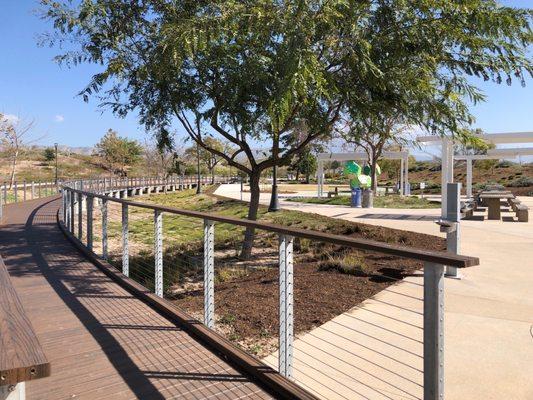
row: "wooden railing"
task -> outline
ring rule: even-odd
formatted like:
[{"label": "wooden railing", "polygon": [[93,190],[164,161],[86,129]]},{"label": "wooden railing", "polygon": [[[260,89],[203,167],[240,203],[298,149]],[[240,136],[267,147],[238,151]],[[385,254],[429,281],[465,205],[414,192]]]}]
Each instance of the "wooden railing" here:
[{"label": "wooden railing", "polygon": [[[155,278],[154,292],[157,297],[163,298],[163,249],[162,214],[172,214],[201,219],[204,223],[204,323],[207,328],[212,328],[214,324],[215,294],[214,289],[214,235],[216,223],[221,223],[253,228],[277,234],[279,238],[279,343],[278,372],[288,378],[292,378],[294,328],[293,327],[293,244],[296,237],[343,246],[354,249],[373,251],[424,262],[423,273],[424,280],[423,319],[424,399],[441,399],[444,391],[444,365],[443,361],[444,347],[444,266],[459,268],[471,267],[479,264],[478,258],[442,252],[423,250],[411,247],[313,231],[213,214],[161,206],[112,196],[117,189],[109,186],[104,190],[102,185],[78,182],[71,182],[63,187],[62,216],[64,226],[71,236],[95,258],[103,261],[107,258],[108,217],[107,208],[109,202],[121,204],[121,228],[122,274],[116,273],[129,280],[129,210],[133,207],[152,210],[154,219],[154,261],[153,270]],[[100,259],[93,251],[93,211],[95,199],[98,199],[102,210],[102,219],[100,236],[102,240],[102,254]],[[122,188],[134,195],[144,193],[138,190],[144,186],[133,182],[133,186],[126,186]],[[85,220],[85,242],[83,242],[82,227]],[[92,187],[94,190],[82,190],[82,188]],[[225,346],[218,346],[223,352]]]},{"label": "wooden railing", "polygon": [[24,382],[50,376],[50,364],[47,359],[36,336],[31,323],[24,310],[10,279],[6,266],[0,256],[0,398],[6,398],[14,391],[14,398],[24,399]]}]

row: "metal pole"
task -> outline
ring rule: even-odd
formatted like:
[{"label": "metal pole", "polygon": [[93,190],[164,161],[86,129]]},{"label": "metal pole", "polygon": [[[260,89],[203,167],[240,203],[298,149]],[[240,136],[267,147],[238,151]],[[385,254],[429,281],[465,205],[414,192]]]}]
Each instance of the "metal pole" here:
[{"label": "metal pole", "polygon": [[318,162],[317,177],[317,195],[318,197],[322,197],[323,195],[323,162],[321,161]]},{"label": "metal pole", "polygon": [[54,143],[55,149],[55,183],[57,189],[58,183],[58,143]]},{"label": "metal pole", "polygon": [[71,233],[74,235],[75,233],[75,198],[76,194],[75,193],[71,191],[70,194],[70,216],[69,220],[70,224],[69,228]]},{"label": "metal pole", "polygon": [[87,246],[90,251],[94,250],[93,249],[93,217],[94,197],[92,196],[87,196],[86,202],[87,204]]},{"label": "metal pole", "polygon": [[129,238],[128,215],[128,205],[124,203],[122,205],[122,271],[124,275],[129,276],[129,244],[128,242]]},{"label": "metal pole", "polygon": [[288,378],[292,377],[293,353],[293,243],[294,237],[280,234],[279,239],[279,333],[279,360],[278,358],[279,373]]},{"label": "metal pole", "polygon": [[80,193],[78,193],[78,237],[80,241],[82,241],[83,231],[83,195]]},{"label": "metal pole", "polygon": [[200,166],[200,152],[198,142],[197,144],[197,184],[197,188],[196,193],[199,194],[201,193],[201,185]]},{"label": "metal pole", "polygon": [[32,181],[31,184],[31,199],[33,200],[35,197],[35,188],[34,181]]},{"label": "metal pole", "polygon": [[26,201],[27,199],[26,191],[27,187],[26,181],[24,179],[23,184],[23,200]]},{"label": "metal pole", "polygon": [[426,262],[424,266],[424,324],[423,328],[424,342],[423,346],[424,378],[424,400],[444,400],[444,265]]},{"label": "metal pole", "polygon": [[107,199],[102,199],[101,211],[102,215],[102,257],[107,260],[108,256],[108,203]]},{"label": "metal pole", "polygon": [[154,251],[155,273],[155,294],[160,297],[163,297],[163,255],[162,232],[162,228],[163,222],[162,218],[162,214],[159,210],[154,210]]},{"label": "metal pole", "polygon": [[270,204],[268,210],[270,212],[280,211],[279,210],[279,203],[277,187],[277,168],[275,165],[273,168],[273,177],[272,175],[273,182],[272,180],[271,197]]},{"label": "metal pole", "polygon": [[214,328],[214,222],[206,219],[204,221],[204,298],[204,324],[209,328]]},{"label": "metal pole", "polygon": [[[447,232],[447,251],[454,254],[459,254],[460,226],[461,211],[460,210],[460,203],[461,183],[447,183],[447,220],[453,222],[453,229],[449,232]],[[446,266],[446,276],[460,279],[459,271],[457,267]]]}]

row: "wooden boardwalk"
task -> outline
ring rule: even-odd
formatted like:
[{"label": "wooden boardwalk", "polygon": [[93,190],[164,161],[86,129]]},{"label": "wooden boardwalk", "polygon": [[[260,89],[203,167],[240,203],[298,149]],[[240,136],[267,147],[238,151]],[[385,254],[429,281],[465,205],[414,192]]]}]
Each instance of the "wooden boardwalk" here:
[{"label": "wooden boardwalk", "polygon": [[27,399],[77,399],[265,399],[273,397],[259,386],[181,329],[113,281],[79,253],[62,234],[56,223],[56,214],[59,204],[59,200],[41,199],[7,206],[3,224],[0,228],[0,253],[10,273],[12,281],[52,368],[52,376],[27,383]]}]

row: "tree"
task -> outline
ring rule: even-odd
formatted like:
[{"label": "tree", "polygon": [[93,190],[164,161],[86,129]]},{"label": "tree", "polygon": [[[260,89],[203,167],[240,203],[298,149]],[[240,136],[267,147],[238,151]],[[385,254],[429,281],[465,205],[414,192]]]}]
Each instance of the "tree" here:
[{"label": "tree", "polygon": [[408,142],[403,134],[408,127],[401,125],[401,118],[398,114],[388,115],[382,113],[378,115],[362,115],[355,118],[353,112],[351,116],[352,119],[344,120],[344,125],[340,126],[339,133],[342,138],[348,143],[355,145],[356,149],[360,148],[364,150],[368,157],[368,162],[371,168],[371,187],[375,194],[377,191],[378,177],[376,172],[378,161],[381,157],[385,147],[394,144],[404,145]]},{"label": "tree", "polygon": [[296,172],[296,179],[298,180],[300,173],[304,175],[306,179],[306,183],[309,184],[310,182],[310,176],[316,172],[317,168],[317,160],[315,155],[308,149],[296,156],[291,165],[291,170]]},{"label": "tree", "polygon": [[53,148],[48,147],[46,148],[45,148],[43,152],[43,156],[46,162],[50,162],[54,160],[55,160],[55,152]]},{"label": "tree", "polygon": [[[288,165],[292,157],[316,138],[329,135],[343,103],[336,93],[335,76],[341,72],[332,65],[331,55],[339,52],[337,39],[342,28],[336,26],[341,13],[337,6],[318,7],[298,1],[279,2],[271,1],[236,2],[232,0],[216,2],[176,2],[146,1],[132,5],[131,1],[83,2],[72,9],[58,2],[43,0],[46,10],[46,18],[52,19],[57,30],[66,39],[76,38],[77,50],[60,56],[58,60],[70,63],[85,61],[103,64],[104,71],[94,76],[82,94],[85,99],[97,92],[103,94],[104,104],[121,116],[135,109],[147,128],[166,127],[176,118],[188,135],[202,147],[249,176],[251,191],[248,219],[256,220],[259,204],[259,180],[262,172],[276,165]],[[232,144],[232,151],[225,153],[211,146],[205,139],[212,134]],[[263,160],[258,160],[251,149],[253,143],[259,141],[269,146],[271,154]],[[302,120],[306,121],[308,135],[300,141],[292,140],[291,130]],[[242,253],[243,257],[250,257],[254,233],[254,229],[247,229]],[[103,92],[106,83],[112,87]],[[347,28],[349,20],[340,24]]]},{"label": "tree", "polygon": [[[392,110],[433,132],[459,134],[464,123],[472,120],[462,96],[476,102],[484,97],[463,75],[475,75],[502,81],[502,74],[509,80],[515,75],[523,81],[523,71],[531,72],[531,65],[523,51],[531,39],[529,11],[499,6],[495,0],[464,0],[458,5],[455,0],[402,1],[308,0],[204,1],[168,2],[153,0],[133,3],[127,0],[87,1],[71,6],[51,0],[40,0],[45,7],[45,18],[51,19],[60,39],[74,44],[57,60],[67,63],[93,62],[103,66],[103,71],[95,75],[81,94],[86,99],[98,92],[104,105],[123,117],[134,109],[148,128],[165,127],[177,120],[189,136],[203,148],[223,158],[228,165],[235,167],[249,176],[251,191],[248,219],[256,220],[259,202],[259,178],[262,171],[287,164],[311,142],[330,135],[342,112],[348,113],[347,106],[360,115],[367,111],[376,116],[380,110]],[[204,140],[212,134],[231,143],[235,150],[227,154],[209,146]],[[255,142],[263,143],[271,149],[267,158],[258,161],[251,148]],[[250,256],[254,230],[247,228],[242,256]],[[293,134],[304,123],[306,127],[306,137],[296,140]]]},{"label": "tree", "polygon": [[123,176],[127,176],[127,167],[131,166],[139,161],[142,153],[142,147],[135,141],[124,137],[120,137],[116,131],[109,129],[108,131],[95,147],[95,154],[101,158],[104,164],[105,168],[116,174]]},{"label": "tree", "polygon": [[[342,119],[359,126],[355,131],[356,137],[367,136],[364,141],[371,151],[377,150],[374,159],[379,158],[383,142],[398,137],[393,128],[396,124],[417,126],[437,135],[448,135],[467,141],[470,134],[468,127],[473,121],[467,104],[482,101],[486,98],[466,76],[475,76],[498,83],[505,79],[510,85],[514,76],[525,84],[524,74],[532,74],[532,65],[525,52],[531,40],[531,10],[502,7],[495,1],[469,0],[459,2],[450,0],[406,1],[379,0],[371,2],[374,9],[361,32],[369,50],[366,55],[372,68],[370,72],[378,77],[372,81],[361,80],[359,74],[345,74],[346,104]],[[364,125],[375,130],[364,133]]]},{"label": "tree", "polygon": [[30,136],[34,127],[34,121],[32,120],[25,121],[11,115],[7,115],[0,113],[0,145],[6,155],[10,158],[11,162],[10,180],[9,187],[11,189],[15,183],[16,175],[16,169],[19,156],[22,149],[26,146],[37,141],[42,138],[31,138]]},{"label": "tree", "polygon": [[225,159],[218,154],[228,154],[234,151],[229,143],[225,142],[213,137],[208,136],[204,140],[208,147],[217,150],[217,153],[212,152],[203,147],[197,149],[197,146],[190,147],[185,150],[185,155],[192,159],[196,159],[198,150],[200,160],[205,166],[211,176],[211,183],[215,184],[215,167],[221,163]]}]

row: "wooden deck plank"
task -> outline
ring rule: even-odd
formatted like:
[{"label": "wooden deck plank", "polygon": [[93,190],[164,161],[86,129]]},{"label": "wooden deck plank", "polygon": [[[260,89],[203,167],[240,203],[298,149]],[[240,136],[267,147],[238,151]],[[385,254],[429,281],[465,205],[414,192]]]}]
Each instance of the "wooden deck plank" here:
[{"label": "wooden deck plank", "polygon": [[46,354],[53,366],[53,372],[50,377],[26,384],[28,399],[133,399],[243,399],[247,398],[262,399],[273,398],[268,393],[173,323],[122,288],[79,254],[58,230],[55,219],[58,203],[41,200],[11,206],[0,234],[0,253],[4,258],[12,280]]}]

